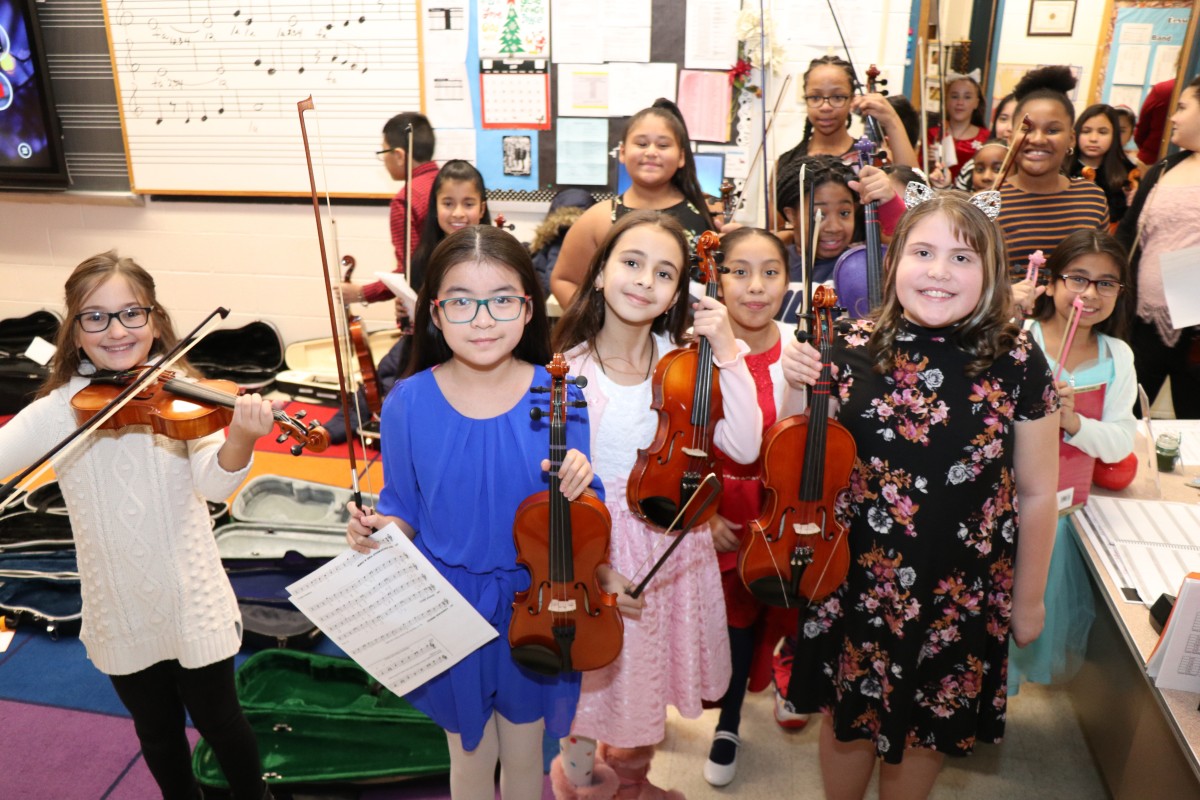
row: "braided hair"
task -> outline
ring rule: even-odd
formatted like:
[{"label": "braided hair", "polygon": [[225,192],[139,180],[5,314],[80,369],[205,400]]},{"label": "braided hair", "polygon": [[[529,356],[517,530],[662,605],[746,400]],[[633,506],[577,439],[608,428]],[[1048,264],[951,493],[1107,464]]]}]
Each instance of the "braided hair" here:
[{"label": "braided hair", "polygon": [[[778,207],[796,210],[797,220],[808,213],[808,209],[800,209],[800,169],[804,167],[805,176],[804,193],[810,199],[818,187],[830,183],[844,185],[857,200],[857,194],[848,188],[849,181],[857,179],[853,170],[838,157],[827,155],[800,156],[779,170],[776,177],[776,195]],[[854,241],[860,241],[864,234],[863,208],[856,201],[855,208],[855,224]]]},{"label": "braided hair", "polygon": [[[836,55],[827,55],[812,60],[803,75],[803,79],[806,95],[810,74],[816,69],[823,66],[833,66],[841,68],[845,73],[852,95],[856,82],[856,78],[852,65],[846,60]],[[796,158],[806,156],[813,130],[812,122],[806,117],[802,138],[798,145],[785,153],[777,160],[780,171]],[[851,115],[847,113],[846,126],[848,130],[851,123]]]}]

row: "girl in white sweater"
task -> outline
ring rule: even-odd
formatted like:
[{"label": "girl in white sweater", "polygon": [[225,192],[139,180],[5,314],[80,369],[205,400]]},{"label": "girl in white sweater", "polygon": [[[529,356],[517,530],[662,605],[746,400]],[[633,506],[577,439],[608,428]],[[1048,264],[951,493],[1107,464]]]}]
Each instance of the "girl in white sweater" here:
[{"label": "girl in white sweater", "polygon": [[[220,432],[192,441],[171,440],[143,426],[93,431],[83,443],[55,459],[54,465],[69,512],[78,555],[83,605],[82,639],[90,659],[111,679],[118,696],[131,713],[146,762],[165,798],[195,798],[200,793],[191,770],[185,711],[214,750],[236,799],[253,800],[271,796],[264,785],[255,738],[236,699],[233,658],[241,642],[241,617],[215,545],[205,498],[224,499],[245,479],[256,440],[273,429],[271,405],[256,394],[238,398],[227,438]],[[167,312],[157,303],[153,278],[133,261],[111,252],[87,259],[74,270],[65,286],[66,311],[50,376],[37,399],[0,430],[0,476],[18,471],[77,428],[70,401],[98,370],[127,371],[156,359],[173,347],[177,339]]]}]

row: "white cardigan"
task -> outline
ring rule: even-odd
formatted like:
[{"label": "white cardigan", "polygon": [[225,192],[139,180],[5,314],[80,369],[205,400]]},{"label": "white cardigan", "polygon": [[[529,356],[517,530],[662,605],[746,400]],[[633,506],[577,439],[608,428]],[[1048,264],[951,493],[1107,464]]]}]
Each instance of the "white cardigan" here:
[{"label": "white cardigan", "polygon": [[[250,466],[231,474],[218,465],[217,454],[225,439],[222,431],[187,443],[151,433],[148,427],[138,426],[116,431],[98,431],[53,463],[69,512],[78,555],[83,604],[82,640],[92,661],[104,673],[118,675],[139,671],[160,661],[174,659],[187,668],[197,668],[228,658],[239,650],[242,620],[230,585],[220,562],[204,497],[224,500],[242,483]],[[77,377],[28,406],[0,430],[0,475],[7,475],[24,468],[76,428],[69,398],[89,383],[87,378]]]}]

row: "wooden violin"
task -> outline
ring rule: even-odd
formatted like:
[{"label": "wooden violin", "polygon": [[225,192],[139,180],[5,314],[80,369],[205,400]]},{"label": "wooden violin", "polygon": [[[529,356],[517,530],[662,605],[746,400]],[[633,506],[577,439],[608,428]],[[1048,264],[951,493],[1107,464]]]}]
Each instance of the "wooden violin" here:
[{"label": "wooden violin", "polygon": [[[562,494],[558,472],[567,451],[566,420],[567,408],[587,406],[585,401],[568,401],[566,385],[586,386],[585,378],[567,379],[569,367],[562,354],[556,354],[548,366],[553,386],[536,389],[550,392],[549,489],[530,496],[517,509],[513,527],[518,562],[530,570],[531,588],[516,593],[509,630],[513,658],[528,669],[547,675],[597,669],[615,661],[623,642],[623,625],[615,594],[602,590],[595,575],[600,566],[608,563],[611,520],[607,507],[598,499],[586,494],[571,502]],[[535,421],[545,416],[539,407],[530,412]]]},{"label": "wooden violin", "polygon": [[[812,391],[807,413],[779,421],[765,433],[762,456],[765,491],[764,513],[758,519],[750,522],[739,547],[738,572],[745,585],[760,601],[773,606],[792,607],[803,598],[817,602],[837,589],[847,577],[850,559],[846,528],[834,517],[835,496],[847,486],[856,456],[855,442],[845,427],[828,417],[830,392],[833,316],[837,296],[826,286],[817,287],[813,301],[813,329],[822,362],[822,371]],[[797,338],[809,336],[798,331]]]},{"label": "wooden violin", "polygon": [[[713,435],[716,422],[722,416],[721,397],[710,344],[703,336],[698,341],[672,351],[662,358],[656,366],[652,386],[653,395],[652,408],[659,413],[657,433],[649,448],[639,449],[637,462],[628,479],[627,496],[630,511],[659,530],[666,530],[707,474],[717,472]],[[716,261],[720,240],[716,232],[706,231],[697,240],[698,280],[706,284],[706,296],[716,298],[718,287],[718,269]],[[698,522],[708,521],[717,511],[713,505]]]},{"label": "wooden violin", "polygon": [[[173,372],[165,371],[159,379],[131,399],[99,427],[106,429],[119,429],[133,425],[148,425],[155,432],[172,439],[189,440],[200,438],[227,427],[232,421],[238,386],[231,381],[219,380],[186,381],[175,377]],[[94,377],[90,383],[70,399],[77,423],[82,424],[104,409],[127,385],[136,380],[141,369],[121,373]],[[307,425],[300,421],[307,412],[301,411],[293,418],[275,410],[272,415],[281,432],[277,442],[282,443],[291,438],[296,442],[291,449],[292,455],[300,455],[305,447],[314,452],[322,452],[330,445],[327,431],[316,423]]]},{"label": "wooden violin", "polygon": [[[367,333],[362,318],[350,313],[349,305],[344,305],[348,338],[352,344],[359,368],[368,410],[372,416],[376,417],[380,414],[382,406],[382,398],[379,388],[373,354],[370,349]],[[353,256],[346,255],[341,258],[341,265],[345,270],[342,282],[349,282],[357,264]]]}]

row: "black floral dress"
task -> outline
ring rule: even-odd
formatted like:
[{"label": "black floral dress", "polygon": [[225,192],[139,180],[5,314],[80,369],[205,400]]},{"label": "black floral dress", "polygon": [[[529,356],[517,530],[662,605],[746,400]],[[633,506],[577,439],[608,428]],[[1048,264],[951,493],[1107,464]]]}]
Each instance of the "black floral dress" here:
[{"label": "black floral dress", "polygon": [[908,746],[961,755],[971,752],[976,741],[998,742],[1003,736],[1007,696],[1007,656],[1018,520],[1013,473],[1014,423],[1041,418],[1059,407],[1047,363],[1039,347],[1022,333],[1013,349],[973,379],[962,372],[970,357],[956,346],[950,332],[906,324],[896,343],[896,365],[886,376],[872,370],[867,345],[871,322],[855,321],[840,326],[833,360],[838,366],[838,419],[855,437],[858,452],[848,491],[838,499],[839,513],[850,527],[851,566],[846,582],[833,594],[804,612],[788,696],[799,712],[830,710],[838,740],[871,740],[884,761],[898,764]]}]

